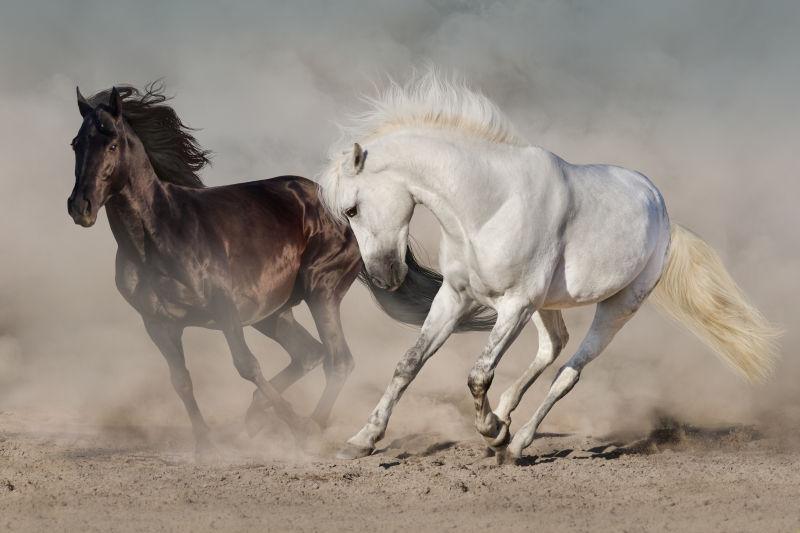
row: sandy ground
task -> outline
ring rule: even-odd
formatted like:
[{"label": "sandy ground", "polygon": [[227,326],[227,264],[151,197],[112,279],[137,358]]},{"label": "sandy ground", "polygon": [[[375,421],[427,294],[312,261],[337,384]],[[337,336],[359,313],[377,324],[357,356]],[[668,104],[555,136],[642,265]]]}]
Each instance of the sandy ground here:
[{"label": "sandy ground", "polygon": [[280,460],[256,452],[261,443],[231,431],[215,462],[196,463],[191,452],[191,439],[186,428],[89,427],[74,423],[57,423],[39,415],[0,412],[0,531],[206,531],[438,531],[442,530],[549,531],[800,531],[800,457],[793,439],[750,427],[701,429],[667,423],[650,435],[600,438],[574,435],[544,435],[533,444],[521,465],[496,466],[492,458],[485,457],[479,439],[455,442],[438,435],[409,435],[387,443],[374,456],[350,463],[332,460],[335,442],[326,442],[315,457],[294,453]]}]

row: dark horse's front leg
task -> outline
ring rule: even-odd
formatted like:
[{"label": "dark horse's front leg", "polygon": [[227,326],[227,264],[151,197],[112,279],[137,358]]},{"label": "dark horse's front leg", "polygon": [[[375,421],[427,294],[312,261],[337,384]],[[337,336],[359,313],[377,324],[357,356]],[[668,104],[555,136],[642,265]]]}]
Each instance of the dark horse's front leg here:
[{"label": "dark horse's front leg", "polygon": [[188,370],[185,364],[185,359],[182,342],[183,328],[170,323],[145,319],[144,323],[147,331],[152,340],[162,353],[168,363],[173,387],[183,402],[188,413],[194,433],[197,456],[204,456],[213,452],[214,448],[209,438],[209,428],[200,411],[193,392],[193,384]]},{"label": "dark horse's front leg", "polygon": [[323,364],[326,380],[326,385],[322,395],[312,415],[312,419],[322,427],[326,425],[334,404],[354,366],[354,360],[345,339],[340,317],[340,304],[341,298],[327,298],[317,302],[312,301],[309,306],[326,352],[326,357]]}]

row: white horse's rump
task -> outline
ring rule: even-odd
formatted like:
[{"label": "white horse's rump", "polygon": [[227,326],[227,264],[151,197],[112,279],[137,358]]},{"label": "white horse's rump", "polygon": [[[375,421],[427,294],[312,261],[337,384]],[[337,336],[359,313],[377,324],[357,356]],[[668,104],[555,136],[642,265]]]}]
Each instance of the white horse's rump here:
[{"label": "white horse's rump", "polygon": [[[370,453],[385,431],[393,406],[427,359],[441,346],[465,314],[482,305],[497,310],[497,320],[483,351],[469,374],[468,385],[475,401],[477,429],[501,456],[517,456],[532,440],[536,429],[553,404],[575,385],[584,366],[600,354],[664,276],[659,301],[745,376],[754,380],[767,375],[772,361],[774,331],[746,300],[707,245],[681,228],[670,224],[662,196],[645,175],[609,165],[573,165],[540,148],[523,143],[493,103],[463,86],[444,81],[431,72],[407,87],[395,86],[349,129],[355,144],[343,152],[336,146],[329,166],[320,178],[323,198],[334,215],[348,218],[357,239],[369,274],[380,285],[391,290],[403,283],[409,223],[416,203],[426,205],[440,222],[442,233],[440,264],[443,280],[415,345],[403,356],[383,397],[360,432],[350,439],[341,455],[352,458]],[[531,420],[510,440],[510,415],[529,386],[558,355],[568,339],[560,309],[597,303],[593,324],[578,349],[558,373],[544,401]],[[527,371],[502,395],[497,409],[492,411],[486,394],[502,355],[531,316],[539,332],[539,351]]]}]

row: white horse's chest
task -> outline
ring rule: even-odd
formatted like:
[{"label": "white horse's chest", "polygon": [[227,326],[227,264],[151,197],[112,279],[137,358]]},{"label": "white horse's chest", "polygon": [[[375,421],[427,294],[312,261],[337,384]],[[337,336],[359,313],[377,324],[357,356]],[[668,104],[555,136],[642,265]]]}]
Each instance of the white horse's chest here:
[{"label": "white horse's chest", "polygon": [[[556,245],[554,237],[520,228],[515,229],[507,228],[503,232],[487,226],[478,238],[464,242],[458,242],[443,238],[440,256],[440,267],[449,284],[482,304],[493,306],[499,299],[512,295],[534,300],[541,294],[557,260]],[[539,260],[533,262],[530,258],[539,256]]]}]

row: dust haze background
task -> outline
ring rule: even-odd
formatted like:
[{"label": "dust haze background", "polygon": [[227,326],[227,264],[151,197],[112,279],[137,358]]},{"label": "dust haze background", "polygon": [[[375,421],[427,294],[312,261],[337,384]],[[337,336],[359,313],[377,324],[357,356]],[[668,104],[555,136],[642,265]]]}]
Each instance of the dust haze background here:
[{"label": "dust haze background", "polygon": [[[646,306],[584,374],[580,385],[554,409],[542,429],[595,434],[647,427],[658,410],[697,424],[757,423],[780,425],[800,423],[798,334],[795,328],[800,260],[797,99],[800,76],[800,10],[795,2],[594,2],[588,1],[486,2],[408,1],[263,3],[259,2],[0,2],[0,410],[39,410],[55,427],[66,418],[91,424],[189,427],[181,404],[170,386],[166,364],[144,333],[139,316],[116,292],[113,277],[115,245],[104,214],[90,231],[75,226],[66,213],[66,199],[73,185],[73,156],[68,145],[80,124],[73,90],[79,84],[85,95],[118,83],[141,84],[164,76],[179,116],[196,128],[201,143],[215,152],[214,165],[203,173],[206,184],[217,185],[290,173],[313,176],[337,133],[333,122],[358,106],[357,93],[368,92],[388,74],[401,79],[426,60],[461,73],[500,105],[525,137],[573,162],[608,162],[635,168],[650,176],[665,195],[672,218],[700,233],[719,251],[734,276],[768,317],[787,330],[775,378],[768,386],[747,387],[686,332]],[[360,426],[389,378],[397,358],[415,340],[415,332],[382,316],[361,286],[355,286],[344,301],[344,326],[358,366],[336,406],[330,439],[344,438]],[[436,429],[455,439],[473,436],[465,376],[486,339],[481,333],[454,336],[424,370],[398,407],[388,436]],[[240,420],[253,388],[235,372],[221,334],[188,329],[185,346],[200,406],[213,426]],[[535,329],[529,326],[501,363],[494,383],[493,398],[530,362],[536,347]],[[251,330],[247,338],[269,376],[289,361],[280,347]],[[303,410],[310,410],[322,389],[320,369],[290,389],[288,396]],[[438,233],[430,216],[420,210],[411,229],[435,264]],[[566,351],[574,351],[591,319],[591,308],[565,313],[572,339]],[[527,421],[556,369],[556,364],[527,395],[514,420]]]}]

